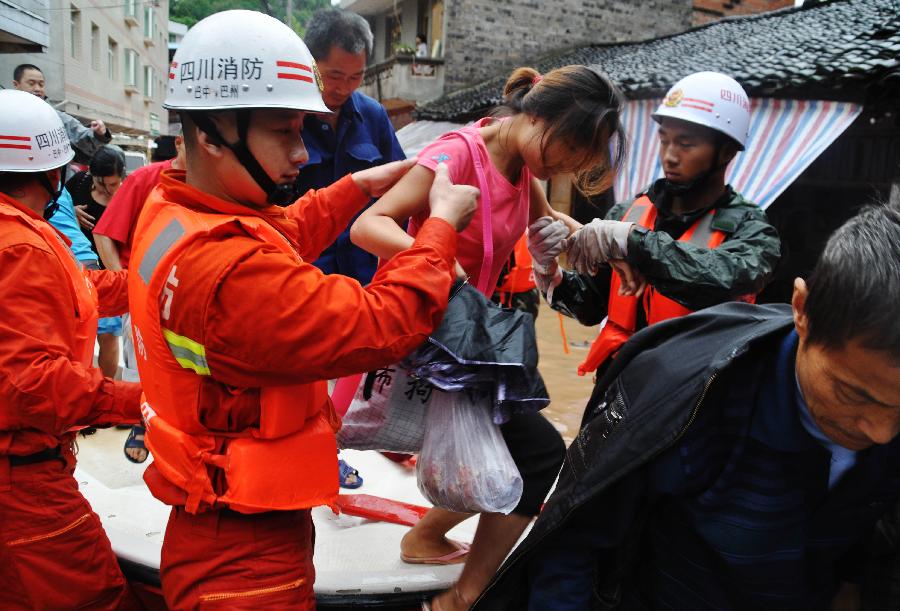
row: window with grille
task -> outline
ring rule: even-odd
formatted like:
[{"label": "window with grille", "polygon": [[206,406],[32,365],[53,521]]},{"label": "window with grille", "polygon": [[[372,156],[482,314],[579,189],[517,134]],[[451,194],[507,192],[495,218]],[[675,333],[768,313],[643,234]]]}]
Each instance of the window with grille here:
[{"label": "window with grille", "polygon": [[127,49],[125,52],[124,77],[125,86],[136,88],[137,86],[138,70],[138,55],[136,51],[132,49]]},{"label": "window with grille", "polygon": [[70,54],[72,58],[79,59],[81,54],[81,11],[74,5],[70,5]]},{"label": "window with grille", "polygon": [[94,70],[100,70],[100,29],[95,23],[91,23],[91,65]]},{"label": "window with grille", "polygon": [[116,80],[118,75],[118,45],[112,38],[108,38],[107,55],[107,65],[108,69],[107,74],[110,81]]},{"label": "window with grille", "polygon": [[144,17],[143,30],[144,38],[151,40],[154,38],[155,32],[155,23],[153,7],[151,6],[144,6]]},{"label": "window with grille", "polygon": [[145,96],[152,99],[154,92],[154,68],[151,66],[143,66],[143,91]]}]

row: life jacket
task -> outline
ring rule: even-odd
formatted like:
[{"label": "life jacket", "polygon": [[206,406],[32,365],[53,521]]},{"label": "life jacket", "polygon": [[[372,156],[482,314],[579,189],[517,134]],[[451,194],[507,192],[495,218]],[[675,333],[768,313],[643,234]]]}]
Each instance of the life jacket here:
[{"label": "life jacket", "polygon": [[[70,347],[76,361],[85,367],[91,367],[97,334],[98,316],[98,299],[96,290],[84,267],[76,258],[63,235],[55,228],[47,222],[33,217],[4,200],[4,196],[0,193],[0,215],[14,222],[21,222],[41,236],[56,256],[70,281],[63,290],[69,290],[76,309],[75,314],[74,344]],[[47,300],[54,297],[48,294]]]},{"label": "life jacket", "polygon": [[[325,504],[332,506],[338,491],[338,471],[335,432],[339,427],[324,381],[278,387],[236,388],[221,384],[211,377],[204,346],[193,338],[181,336],[166,327],[169,309],[179,290],[176,264],[181,254],[223,225],[237,223],[250,235],[302,261],[284,236],[261,217],[197,212],[164,200],[159,189],[150,194],[138,225],[129,275],[129,297],[138,367],[144,391],[142,410],[147,426],[145,442],[154,457],[155,474],[145,473],[145,479],[155,497],[170,504],[182,504],[190,514],[224,506],[241,513],[303,509]],[[204,387],[208,398],[211,384],[223,397],[245,394],[259,403],[259,421],[256,427],[232,431],[208,430],[199,419],[199,400]],[[252,336],[250,330],[246,341],[266,341]]]},{"label": "life jacket", "polygon": [[[613,272],[610,287],[607,322],[593,343],[585,360],[578,368],[578,374],[582,376],[594,371],[617,351],[636,332],[638,297],[618,295],[621,283],[618,273]],[[694,311],[663,295],[649,283],[641,298],[648,325],[689,314]],[[726,232],[711,228],[717,210],[713,209],[703,215],[681,235],[678,241],[712,249],[717,247],[726,239]],[[657,209],[646,195],[637,199],[621,219],[626,222],[633,222],[652,231],[657,215]],[[737,300],[755,303],[755,295],[746,295]]]},{"label": "life jacket", "polygon": [[532,259],[527,247],[527,236],[523,235],[516,244],[508,262],[507,274],[497,289],[507,306],[513,294],[526,292],[535,288]]}]

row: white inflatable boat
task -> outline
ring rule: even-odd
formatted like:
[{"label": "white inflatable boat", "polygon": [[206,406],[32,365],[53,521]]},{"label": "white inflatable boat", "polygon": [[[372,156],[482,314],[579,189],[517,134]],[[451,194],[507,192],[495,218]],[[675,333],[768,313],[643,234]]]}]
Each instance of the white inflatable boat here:
[{"label": "white inflatable boat", "polygon": [[[330,509],[321,507],[313,510],[316,533],[315,561],[316,573],[315,591],[321,607],[365,607],[395,609],[410,609],[431,595],[450,586],[458,576],[463,565],[425,565],[403,563],[399,556],[399,544],[407,526],[345,514],[334,515]],[[159,586],[160,551],[170,509],[152,497],[142,479],[142,473],[149,462],[139,465],[128,462],[122,450],[128,431],[109,429],[78,439],[78,466],[75,473],[81,490],[101,519],[117,556],[132,583],[148,584],[150,592]],[[417,489],[414,470],[391,461],[378,453],[347,450],[340,455],[359,471],[365,482],[361,488],[341,494],[361,493],[421,506],[430,506]],[[477,523],[475,519],[469,519],[450,532],[450,537],[470,543]]]}]

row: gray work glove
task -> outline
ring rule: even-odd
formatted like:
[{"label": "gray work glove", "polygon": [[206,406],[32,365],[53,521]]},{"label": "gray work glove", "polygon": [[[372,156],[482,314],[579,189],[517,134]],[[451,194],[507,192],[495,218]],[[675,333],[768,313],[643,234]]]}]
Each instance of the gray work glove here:
[{"label": "gray work glove", "polygon": [[568,227],[561,221],[549,216],[538,218],[528,229],[527,246],[532,258],[535,272],[546,275],[552,275],[552,268],[557,265],[556,259],[562,252],[566,250],[569,231]]},{"label": "gray work glove", "polygon": [[612,259],[624,259],[627,254],[627,241],[628,235],[634,223],[599,219],[595,219],[573,234],[569,241],[568,261],[577,272],[585,274],[595,275],[601,265]]}]

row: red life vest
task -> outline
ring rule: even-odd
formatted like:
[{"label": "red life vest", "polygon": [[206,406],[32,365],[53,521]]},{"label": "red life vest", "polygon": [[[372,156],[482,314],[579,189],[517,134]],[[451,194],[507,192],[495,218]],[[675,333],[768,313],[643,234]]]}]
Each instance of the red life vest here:
[{"label": "red life vest", "polygon": [[523,235],[516,244],[508,264],[508,272],[504,280],[497,288],[497,292],[501,293],[505,304],[513,294],[526,292],[535,288],[532,259],[527,247],[527,236]]},{"label": "red life vest", "polygon": [[[96,290],[84,267],[75,257],[63,235],[46,221],[32,217],[5,200],[6,196],[0,193],[0,215],[14,222],[20,222],[41,236],[58,259],[69,280],[68,286],[60,290],[69,290],[76,308],[75,317],[75,343],[71,348],[76,361],[86,367],[92,367],[98,320],[98,299]],[[54,298],[47,295],[48,300]]]},{"label": "red life vest", "polygon": [[[613,272],[610,287],[607,322],[593,343],[585,360],[578,368],[578,375],[583,375],[594,371],[617,351],[636,332],[638,297],[619,296],[620,280],[618,274]],[[652,285],[648,285],[641,298],[648,325],[665,320],[689,314],[694,311],[659,293]],[[682,234],[678,241],[712,249],[716,248],[725,240],[726,234],[711,227],[717,210],[712,210],[702,216]],[[635,223],[652,231],[657,215],[657,209],[646,195],[637,199],[623,217],[623,221]],[[755,294],[739,298],[743,301],[755,302]]]},{"label": "red life vest", "polygon": [[[138,365],[144,392],[142,410],[147,424],[146,443],[155,460],[144,477],[153,494],[165,503],[185,506],[189,514],[225,506],[242,513],[303,509],[325,504],[332,505],[339,489],[335,431],[340,427],[323,381],[279,387],[237,388],[220,384],[211,375],[202,344],[166,328],[167,304],[178,291],[177,266],[172,266],[183,252],[223,225],[238,223],[252,237],[275,246],[300,262],[300,257],[281,234],[261,217],[197,212],[164,200],[159,189],[150,195],[137,228],[129,276],[129,297]],[[259,426],[233,431],[209,431],[199,419],[199,400],[203,386],[216,385],[223,396],[245,394],[259,401]],[[250,325],[246,341],[267,341],[254,336]]]}]

